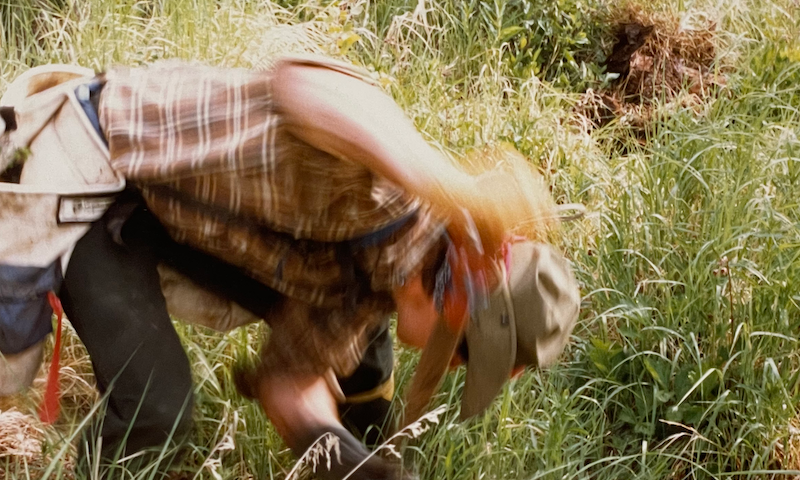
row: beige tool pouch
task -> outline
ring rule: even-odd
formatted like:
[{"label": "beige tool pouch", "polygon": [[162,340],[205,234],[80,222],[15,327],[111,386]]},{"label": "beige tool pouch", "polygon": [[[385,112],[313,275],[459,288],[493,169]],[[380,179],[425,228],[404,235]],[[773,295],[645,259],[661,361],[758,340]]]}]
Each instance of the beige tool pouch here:
[{"label": "beige tool pouch", "polygon": [[[46,296],[49,291],[58,292],[68,257],[74,245],[87,230],[90,222],[99,219],[125,185],[125,180],[110,167],[108,150],[102,138],[92,125],[75,95],[75,88],[93,79],[93,72],[73,67],[49,66],[30,70],[15,81],[0,102],[1,106],[13,106],[16,129],[0,132],[0,173],[22,165],[18,182],[0,182],[0,355],[0,395],[10,393],[29,384],[38,369],[39,356],[26,353],[40,348],[39,344],[51,330],[51,309]],[[31,84],[53,77],[55,85],[30,96]],[[63,70],[74,73],[64,82]]]}]

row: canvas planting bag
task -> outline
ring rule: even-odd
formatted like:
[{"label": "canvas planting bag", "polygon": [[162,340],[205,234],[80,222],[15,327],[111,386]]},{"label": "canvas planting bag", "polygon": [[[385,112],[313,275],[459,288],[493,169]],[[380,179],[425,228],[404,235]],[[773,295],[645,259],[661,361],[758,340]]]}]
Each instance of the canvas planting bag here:
[{"label": "canvas planting bag", "polygon": [[[101,217],[117,193],[124,188],[125,181],[110,167],[108,149],[87,116],[76,95],[76,90],[94,79],[92,70],[62,66],[49,66],[32,69],[19,77],[0,100],[0,106],[13,107],[13,116],[5,115],[9,121],[0,121],[0,173],[5,171],[4,182],[0,182],[0,355],[0,395],[11,393],[29,384],[38,370],[41,358],[41,342],[51,330],[52,309],[48,301],[48,292],[58,292],[71,249],[89,227],[89,223]],[[7,175],[14,170],[20,175]]]}]

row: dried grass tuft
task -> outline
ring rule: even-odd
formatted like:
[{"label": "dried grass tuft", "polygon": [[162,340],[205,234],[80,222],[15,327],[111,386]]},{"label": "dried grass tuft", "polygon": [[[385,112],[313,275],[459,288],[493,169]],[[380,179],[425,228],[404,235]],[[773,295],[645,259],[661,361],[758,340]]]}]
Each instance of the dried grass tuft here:
[{"label": "dried grass tuft", "polygon": [[776,468],[788,470],[800,471],[800,417],[796,416],[790,420],[788,427],[788,433],[783,441],[776,442],[772,454],[772,459],[775,463]]},{"label": "dried grass tuft", "polygon": [[577,111],[594,126],[602,126],[614,120],[627,127],[638,137],[643,137],[659,114],[676,107],[698,108],[719,93],[726,85],[725,73],[729,68],[718,58],[719,40],[716,22],[701,12],[688,13],[681,17],[666,13],[645,11],[641,7],[628,5],[612,13],[608,19],[615,27],[617,38],[615,46],[606,62],[607,72],[620,74],[608,87],[598,91],[589,90],[580,98]]},{"label": "dried grass tuft", "polygon": [[14,408],[0,412],[0,458],[13,457],[20,460],[24,458],[29,464],[41,460],[42,448],[42,441],[44,437],[44,431],[39,427],[39,423],[36,418],[18,411]]},{"label": "dried grass tuft", "polygon": [[725,77],[719,69],[714,69],[717,56],[717,24],[700,13],[679,18],[670,14],[644,12],[641,8],[629,7],[619,13],[619,25],[634,24],[653,27],[652,31],[640,49],[631,55],[629,75],[618,83],[615,93],[622,102],[646,105],[656,100],[673,100],[683,89],[702,99],[712,94],[725,84]]},{"label": "dried grass tuft", "polygon": [[[49,448],[48,436],[50,428],[42,424],[35,416],[23,413],[12,407],[6,410],[0,411],[0,464],[9,465],[16,465],[16,469],[25,472],[21,478],[39,478],[55,460],[61,463],[60,478],[67,480],[72,479],[74,475],[74,456],[70,453],[56,458],[52,455],[56,452]],[[7,478],[15,478],[15,471],[5,471]],[[5,478],[0,471],[0,478]]]}]

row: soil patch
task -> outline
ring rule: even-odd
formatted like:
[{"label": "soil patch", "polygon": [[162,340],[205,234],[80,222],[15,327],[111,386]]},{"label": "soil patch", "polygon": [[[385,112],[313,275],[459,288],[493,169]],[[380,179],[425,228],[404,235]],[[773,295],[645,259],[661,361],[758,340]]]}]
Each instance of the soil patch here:
[{"label": "soil patch", "polygon": [[637,8],[629,7],[611,15],[610,19],[615,35],[612,48],[603,64],[607,73],[617,75],[604,89],[586,91],[579,104],[579,110],[597,128],[617,119],[631,127],[638,136],[642,136],[651,124],[655,108],[668,104],[699,105],[717,94],[725,84],[724,66],[717,64],[717,25],[712,21],[700,16],[682,20],[673,16],[645,12]]}]

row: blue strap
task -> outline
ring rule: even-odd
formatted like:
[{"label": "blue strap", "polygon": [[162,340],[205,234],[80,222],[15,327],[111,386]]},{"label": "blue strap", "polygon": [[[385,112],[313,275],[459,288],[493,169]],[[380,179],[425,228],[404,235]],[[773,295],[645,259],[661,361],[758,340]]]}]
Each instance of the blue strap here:
[{"label": "blue strap", "polygon": [[348,241],[350,247],[354,249],[372,247],[384,241],[401,228],[412,218],[417,214],[416,210],[378,230],[357,238],[352,239]]},{"label": "blue strap", "polygon": [[94,105],[91,100],[93,96],[98,94],[102,88],[102,84],[97,78],[88,83],[78,86],[75,91],[76,98],[93,127],[105,144],[108,145],[107,140],[102,131],[100,126],[98,113]]}]

